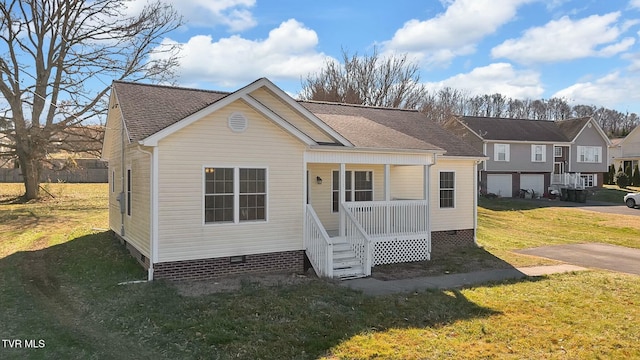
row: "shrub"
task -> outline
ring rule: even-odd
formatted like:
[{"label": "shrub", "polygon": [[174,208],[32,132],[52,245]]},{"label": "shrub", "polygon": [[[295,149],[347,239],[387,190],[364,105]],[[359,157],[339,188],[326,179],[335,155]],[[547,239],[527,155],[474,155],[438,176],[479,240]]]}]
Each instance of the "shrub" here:
[{"label": "shrub", "polygon": [[633,175],[631,181],[631,185],[634,186],[640,186],[640,173],[639,168],[637,163],[636,166],[634,168]]},{"label": "shrub", "polygon": [[608,169],[608,172],[604,174],[605,177],[603,182],[609,185],[613,185],[616,171],[615,170],[615,165],[613,164],[611,164]]},{"label": "shrub", "polygon": [[624,172],[620,171],[616,173],[615,177],[615,181],[619,188],[626,188],[629,184],[629,179],[628,175]]}]

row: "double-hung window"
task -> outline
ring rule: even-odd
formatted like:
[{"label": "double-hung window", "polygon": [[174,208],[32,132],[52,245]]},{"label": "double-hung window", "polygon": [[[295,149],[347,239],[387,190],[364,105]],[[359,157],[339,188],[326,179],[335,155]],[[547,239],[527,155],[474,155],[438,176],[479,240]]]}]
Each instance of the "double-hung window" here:
[{"label": "double-hung window", "polygon": [[[345,201],[373,201],[373,171],[345,171]],[[332,176],[332,212],[339,212],[339,200],[340,184],[339,171],[333,171]]]},{"label": "double-hung window", "polygon": [[602,163],[602,147],[598,146],[577,146],[577,161],[581,163]]},{"label": "double-hung window", "polygon": [[531,161],[534,162],[545,162],[546,160],[546,146],[544,145],[533,144],[532,146],[531,144]]},{"label": "double-hung window", "polygon": [[204,223],[236,223],[240,222],[266,220],[266,169],[260,168],[217,168],[209,167],[204,169],[205,183],[204,206]]},{"label": "double-hung window", "polygon": [[440,204],[440,208],[455,208],[455,172],[449,171],[442,171],[439,175],[439,188]]},{"label": "double-hung window", "polygon": [[508,144],[494,144],[494,161],[503,161],[508,162],[510,158],[510,145]]}]

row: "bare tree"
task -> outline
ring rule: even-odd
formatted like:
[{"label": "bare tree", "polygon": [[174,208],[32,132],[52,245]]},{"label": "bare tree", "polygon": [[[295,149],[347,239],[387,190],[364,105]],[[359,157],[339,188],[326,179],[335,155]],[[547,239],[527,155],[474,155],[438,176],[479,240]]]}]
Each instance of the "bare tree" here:
[{"label": "bare tree", "polygon": [[420,82],[418,65],[409,61],[406,55],[382,58],[375,48],[373,54],[361,56],[357,54],[351,55],[346,51],[342,51],[342,63],[327,61],[324,68],[318,74],[309,74],[302,84],[301,100],[307,100],[326,101],[385,107],[404,108],[418,108],[428,94],[425,88]]},{"label": "bare tree", "polygon": [[[136,15],[127,15],[126,0],[3,0],[0,4],[0,51],[4,52],[0,58],[0,91],[10,110],[0,116],[0,124],[4,123],[4,128],[0,128],[0,136],[6,140],[4,146],[8,148],[7,154],[16,158],[23,174],[26,200],[37,198],[39,193],[40,172],[47,155],[60,149],[78,150],[72,143],[61,141],[68,130],[107,113],[104,98],[110,87],[100,79],[126,79],[134,81],[142,79],[166,80],[172,76],[172,70],[176,64],[175,47],[162,45],[161,41],[164,35],[178,27],[182,21],[173,8],[160,2],[149,3]],[[158,52],[169,52],[164,56],[152,56]]]}]

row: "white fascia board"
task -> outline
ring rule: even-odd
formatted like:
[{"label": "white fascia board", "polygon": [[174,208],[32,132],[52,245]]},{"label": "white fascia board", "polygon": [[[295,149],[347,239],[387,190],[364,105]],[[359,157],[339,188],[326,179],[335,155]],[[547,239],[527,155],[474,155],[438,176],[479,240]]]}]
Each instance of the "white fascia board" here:
[{"label": "white fascia board", "polygon": [[[255,83],[261,86],[265,86],[283,100],[287,104],[300,113],[315,125],[330,136],[339,141],[343,146],[354,146],[353,144],[339,133],[325,123],[314,114],[308,110],[294,99],[266,78],[263,78]],[[252,91],[258,88],[257,87],[251,90]]]},{"label": "white fascia board", "polygon": [[521,140],[488,140],[484,141],[487,143],[510,144],[521,144],[538,145],[543,144],[548,145],[565,146],[569,146],[573,143],[567,142],[559,142],[547,141]]},{"label": "white fascia board", "polygon": [[578,133],[572,140],[572,143],[575,143],[576,140],[588,126],[591,122],[593,127],[594,126],[603,139],[605,139],[607,146],[611,146],[611,142],[607,135],[606,135],[602,129],[593,118],[594,117],[590,117],[589,119]]},{"label": "white fascia board", "polygon": [[317,151],[340,152],[367,152],[390,153],[401,153],[424,154],[429,154],[442,155],[447,152],[443,150],[431,150],[409,149],[383,148],[354,147],[345,147],[326,145],[313,145],[308,148],[311,150]]},{"label": "white fascia board", "polygon": [[240,98],[244,101],[250,106],[262,114],[282,128],[309,146],[317,144],[313,139],[282,118],[270,109],[248,94]]},{"label": "white fascia board", "polygon": [[242,96],[236,92],[231,94],[212,104],[196,112],[158,132],[140,141],[141,144],[145,146],[157,146],[159,141],[172,134],[188,126],[206,116],[239,99]]}]

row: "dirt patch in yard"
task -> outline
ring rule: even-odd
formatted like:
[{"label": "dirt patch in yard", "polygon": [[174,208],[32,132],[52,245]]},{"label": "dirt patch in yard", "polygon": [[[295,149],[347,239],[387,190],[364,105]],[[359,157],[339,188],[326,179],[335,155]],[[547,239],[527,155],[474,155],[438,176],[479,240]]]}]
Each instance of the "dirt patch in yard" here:
[{"label": "dirt patch in yard", "polygon": [[317,278],[313,272],[313,270],[309,270],[308,274],[250,274],[224,277],[208,280],[186,281],[176,281],[172,282],[181,296],[200,296],[210,294],[219,293],[234,292],[247,287],[275,287],[297,285],[312,281]]},{"label": "dirt patch in yard", "polygon": [[471,272],[485,270],[513,268],[513,266],[483,249],[478,247],[470,247],[448,252],[444,254],[439,254],[434,260],[375,266],[372,270],[372,277],[381,280],[392,280],[442,275],[449,274]]}]

